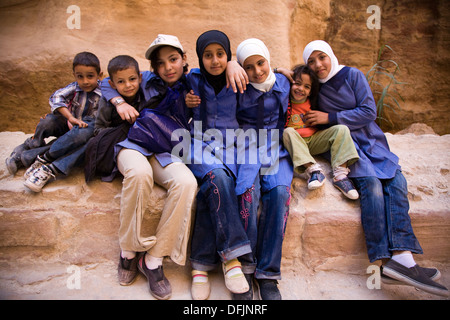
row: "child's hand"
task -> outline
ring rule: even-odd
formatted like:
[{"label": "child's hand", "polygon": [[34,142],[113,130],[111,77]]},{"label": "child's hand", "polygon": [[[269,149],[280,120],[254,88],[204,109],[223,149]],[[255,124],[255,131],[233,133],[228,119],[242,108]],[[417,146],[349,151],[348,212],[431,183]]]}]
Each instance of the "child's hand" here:
[{"label": "child's hand", "polygon": [[294,83],[295,82],[292,77],[293,77],[293,71],[285,68],[279,67],[277,69],[276,67],[276,72],[282,74],[288,79],[290,83]]},{"label": "child's hand", "polygon": [[122,120],[126,120],[130,123],[134,123],[138,116],[139,116],[139,112],[133,107],[127,103],[125,102],[117,106],[116,109],[118,113]]},{"label": "child's hand", "polygon": [[308,111],[303,117],[303,122],[309,126],[314,126],[324,124],[329,124],[328,113],[323,112],[316,110],[310,110],[312,111]]},{"label": "child's hand", "polygon": [[226,74],[227,84],[227,88],[231,86],[234,92],[237,93],[237,88],[241,94],[246,90],[246,86],[249,82],[247,73],[245,71],[239,64],[237,61],[229,61],[227,64]]},{"label": "child's hand", "polygon": [[193,90],[190,91],[190,92],[186,94],[186,96],[185,101],[188,108],[193,108],[198,106],[201,102],[201,100],[199,96],[195,95]]},{"label": "child's hand", "polygon": [[72,116],[68,120],[69,131],[70,130],[74,127],[72,126],[76,126],[76,125],[81,128],[84,128],[88,126],[88,124]]}]

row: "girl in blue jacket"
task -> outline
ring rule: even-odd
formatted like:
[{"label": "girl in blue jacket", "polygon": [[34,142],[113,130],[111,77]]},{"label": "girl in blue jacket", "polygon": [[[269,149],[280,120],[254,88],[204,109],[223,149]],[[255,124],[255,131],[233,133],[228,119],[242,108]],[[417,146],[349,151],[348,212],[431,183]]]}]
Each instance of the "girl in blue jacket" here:
[{"label": "girl in blue jacket", "polygon": [[317,40],[306,45],[303,54],[303,59],[317,74],[321,83],[318,105],[319,110],[313,111],[305,115],[304,120],[310,125],[329,125],[342,124],[348,126],[360,158],[360,160],[349,167],[351,171],[349,175],[360,195],[361,218],[366,240],[368,255],[371,262],[381,259],[389,259],[383,266],[383,275],[414,286],[428,292],[444,296],[448,295],[448,290],[432,280],[439,277],[439,271],[433,268],[429,269],[420,267],[415,263],[412,253],[421,254],[422,249],[413,231],[409,214],[409,204],[407,196],[407,183],[401,171],[397,156],[390,151],[385,135],[375,122],[377,116],[375,102],[369,85],[363,73],[357,69],[340,65],[330,46],[325,41]]},{"label": "girl in blue jacket", "polygon": [[[251,283],[253,273],[258,283],[261,297],[265,300],[282,299],[277,286],[277,280],[281,279],[280,267],[282,252],[282,246],[287,219],[289,212],[290,188],[293,176],[293,168],[289,154],[281,142],[288,104],[290,85],[286,77],[280,74],[274,74],[270,67],[270,55],[268,49],[260,39],[247,39],[240,44],[237,49],[237,59],[247,73],[250,83],[245,93],[238,96],[239,100],[237,117],[240,127],[244,130],[244,135],[249,137],[245,150],[245,159],[238,151],[238,174],[236,192],[240,197],[241,217],[252,245],[252,255],[244,257],[241,261],[245,267],[244,271]],[[262,201],[261,213],[257,222],[257,213],[260,197]],[[251,298],[251,291],[246,298]]]},{"label": "girl in blue jacket", "polygon": [[237,103],[236,94],[231,88],[227,88],[226,73],[227,64],[231,59],[231,52],[229,39],[224,33],[216,30],[212,30],[204,33],[198,38],[196,46],[200,69],[193,69],[188,76],[188,80],[194,94],[200,98],[200,105],[192,109],[193,113],[193,121],[191,122],[192,150],[189,167],[197,178],[199,186],[195,221],[192,238],[191,255],[192,274],[193,278],[191,292],[193,299],[199,300],[208,298],[210,291],[210,286],[207,272],[213,269],[222,261],[226,287],[233,293],[242,293],[248,291],[249,287],[246,279],[241,269],[241,265],[237,258],[251,252],[250,243],[240,220],[239,215],[237,197],[235,191],[237,171],[235,163],[234,148],[234,138],[227,142],[226,129],[238,130],[238,123],[236,119],[236,111]]}]

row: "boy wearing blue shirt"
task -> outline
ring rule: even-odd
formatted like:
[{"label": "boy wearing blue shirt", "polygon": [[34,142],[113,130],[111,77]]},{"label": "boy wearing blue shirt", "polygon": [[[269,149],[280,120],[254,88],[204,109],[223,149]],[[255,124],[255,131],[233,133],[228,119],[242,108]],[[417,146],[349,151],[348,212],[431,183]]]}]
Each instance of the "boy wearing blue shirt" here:
[{"label": "boy wearing blue shirt", "polygon": [[[37,159],[26,172],[24,186],[35,192],[40,192],[49,179],[61,173],[67,175],[73,167],[83,160],[85,146],[87,142],[93,135],[95,117],[101,95],[99,84],[102,76],[99,59],[94,54],[87,52],[81,52],[76,55],[73,61],[73,74],[76,81],[56,91],[50,98],[51,113],[43,117],[38,124],[33,137],[29,138],[22,144],[17,146],[6,161],[6,165],[10,174],[15,174],[20,167],[27,166],[35,159]],[[47,145],[44,139],[53,136],[58,138]]]}]

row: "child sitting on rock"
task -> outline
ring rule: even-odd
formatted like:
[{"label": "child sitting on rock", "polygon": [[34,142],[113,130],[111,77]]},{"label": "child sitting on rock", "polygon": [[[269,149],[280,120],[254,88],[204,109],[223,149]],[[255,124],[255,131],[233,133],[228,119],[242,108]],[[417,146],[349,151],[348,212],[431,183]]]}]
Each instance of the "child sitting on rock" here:
[{"label": "child sitting on rock", "polygon": [[358,199],[359,196],[352,183],[347,177],[349,170],[347,166],[356,162],[359,157],[350,134],[348,127],[344,125],[335,125],[325,129],[321,130],[319,128],[307,125],[303,120],[303,116],[315,107],[319,89],[319,82],[314,72],[307,65],[300,65],[294,68],[293,78],[295,82],[292,84],[290,92],[290,101],[287,114],[286,128],[283,134],[283,143],[290,154],[292,158],[294,169],[297,173],[303,173],[305,170],[309,177],[308,184],[308,189],[313,190],[321,187],[325,180],[325,176],[321,167],[312,156],[324,153],[330,151],[331,155],[331,164],[333,171],[333,185],[337,188],[348,198],[353,200]]},{"label": "child sitting on rock", "polygon": [[[68,175],[71,169],[82,162],[87,141],[93,136],[95,117],[101,95],[99,84],[102,76],[99,59],[94,54],[87,52],[81,52],[74,57],[73,64],[73,74],[76,81],[56,91],[49,99],[52,112],[41,119],[37,126],[33,137],[29,138],[22,144],[17,146],[6,161],[6,165],[10,174],[15,174],[20,167],[28,165],[34,161],[30,168],[26,171],[24,176],[26,180],[24,184],[27,188],[35,192],[40,192],[49,179],[59,174]],[[53,136],[58,138],[47,145],[44,139]]]},{"label": "child sitting on rock", "polygon": [[[86,151],[85,174],[86,183],[92,181],[96,174],[101,175],[103,181],[111,182],[116,175],[114,149],[115,144],[125,140],[132,124],[121,118],[113,104],[103,96],[99,104],[95,125],[94,137],[88,143]],[[142,75],[139,70],[138,62],[132,57],[127,55],[120,55],[112,58],[108,65],[108,73],[110,77],[108,84],[120,94],[118,98],[132,106],[139,112],[143,109],[146,103],[143,91],[139,88],[142,81]]]}]

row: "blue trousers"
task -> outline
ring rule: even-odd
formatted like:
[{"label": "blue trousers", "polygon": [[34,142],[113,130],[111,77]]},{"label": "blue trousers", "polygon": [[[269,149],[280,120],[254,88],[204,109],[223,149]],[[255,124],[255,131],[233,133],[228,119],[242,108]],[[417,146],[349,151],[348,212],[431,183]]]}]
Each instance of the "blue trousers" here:
[{"label": "blue trousers", "polygon": [[231,173],[224,169],[214,169],[207,174],[199,184],[199,190],[197,196],[197,206],[191,245],[191,264],[194,269],[204,271],[209,271],[215,268],[220,261],[225,261],[233,259],[251,252],[250,242],[240,220],[238,208],[237,197],[235,193],[235,180]]},{"label": "blue trousers", "polygon": [[379,179],[376,177],[365,177],[351,178],[360,195],[361,217],[369,260],[372,262],[384,258],[390,258],[393,251],[401,251],[406,250],[416,253],[423,253],[422,249],[413,231],[409,214],[409,202],[407,196],[407,182],[400,170],[397,170],[396,175],[391,179]]},{"label": "blue trousers", "polygon": [[[55,167],[61,172],[67,175],[73,167],[82,164],[87,142],[94,135],[95,118],[88,116],[81,119],[89,125],[85,128],[73,127],[70,131],[67,123],[67,119],[63,116],[59,114],[47,114],[45,117],[41,118],[35,130],[33,137],[26,139],[23,144],[16,147],[13,151],[11,155],[22,162],[25,167],[29,167],[36,159],[37,156],[45,154],[46,158],[50,159]],[[52,141],[47,145],[44,139],[52,136],[58,138]]]},{"label": "blue trousers", "polygon": [[[252,247],[252,253],[239,258],[242,264],[244,273],[254,273],[256,279],[272,279],[276,280],[281,279],[281,268],[282,248],[287,220],[289,214],[290,188],[286,186],[277,186],[266,192],[261,192],[258,177],[252,188],[247,191],[239,197],[240,214],[242,223],[246,231]],[[261,201],[261,209],[258,220],[258,210]]]},{"label": "blue trousers", "polygon": [[48,151],[45,152],[45,157],[51,161],[53,165],[61,172],[67,176],[75,166],[81,165],[84,161],[84,156],[88,140],[94,136],[95,118],[89,116],[81,119],[89,125],[87,127],[83,128],[76,126],[59,137],[51,146]]}]

